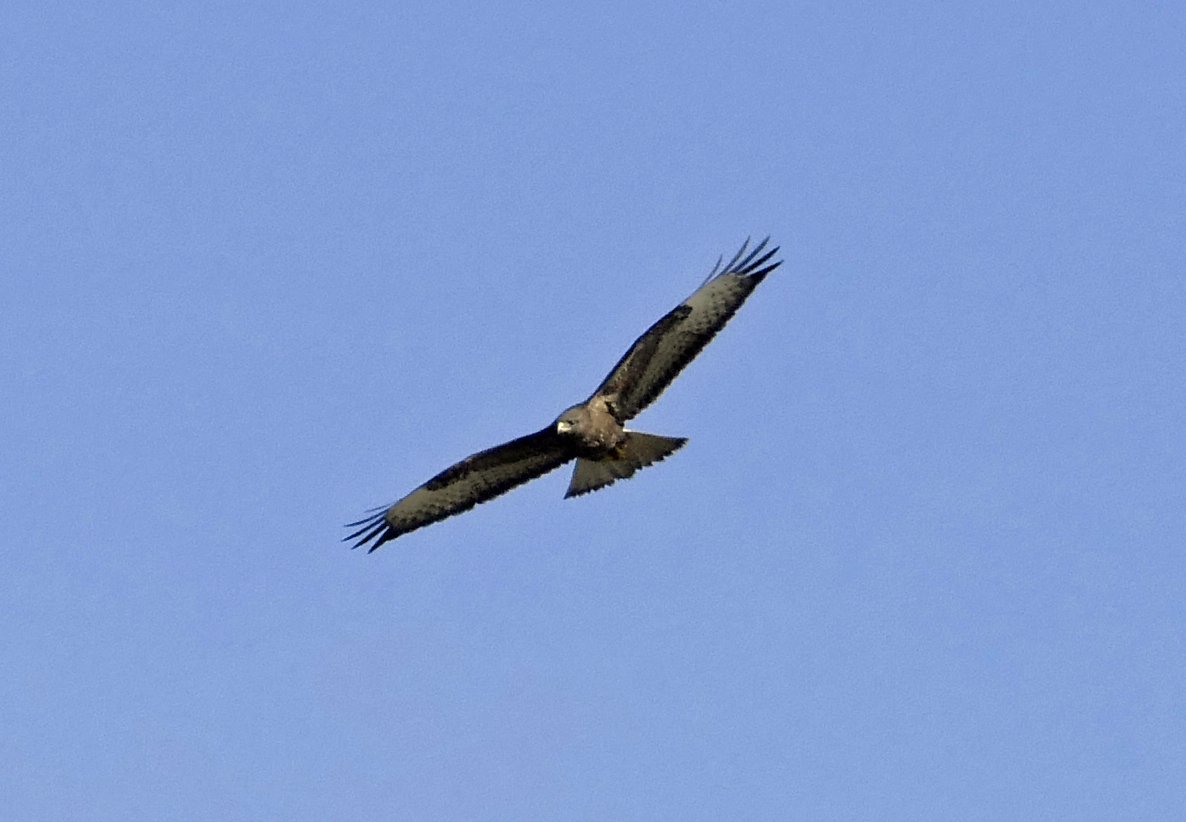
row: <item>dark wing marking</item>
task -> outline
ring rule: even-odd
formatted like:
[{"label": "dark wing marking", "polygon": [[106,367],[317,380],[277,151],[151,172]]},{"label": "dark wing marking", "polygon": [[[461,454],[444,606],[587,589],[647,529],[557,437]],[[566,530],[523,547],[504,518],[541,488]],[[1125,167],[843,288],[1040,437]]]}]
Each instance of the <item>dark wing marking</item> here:
[{"label": "dark wing marking", "polygon": [[355,548],[376,540],[369,550],[373,552],[384,543],[406,533],[470,509],[560,466],[575,456],[552,426],[540,431],[473,455],[445,470],[385,510],[346,527],[362,526],[343,541],[358,539]]},{"label": "dark wing marking", "polygon": [[722,270],[720,259],[703,285],[686,300],[658,321],[632,345],[594,394],[610,399],[610,406],[620,422],[630,420],[656,399],[729,320],[768,273],[780,265],[782,261],[768,262],[779,251],[778,246],[762,255],[770,238],[766,238],[746,256],[748,240]]}]

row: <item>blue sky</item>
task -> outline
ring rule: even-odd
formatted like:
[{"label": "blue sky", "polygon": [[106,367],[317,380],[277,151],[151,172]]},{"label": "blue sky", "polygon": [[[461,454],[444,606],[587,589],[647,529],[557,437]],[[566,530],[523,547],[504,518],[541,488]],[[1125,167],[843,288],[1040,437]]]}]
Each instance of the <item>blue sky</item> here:
[{"label": "blue sky", "polygon": [[[1186,224],[1186,11],[1172,3],[382,4],[67,4],[15,2],[0,17],[0,274],[0,517],[0,817],[27,820],[1169,819],[1186,805],[1186,404],[1183,390]],[[590,497],[563,501],[567,470],[367,555],[344,547],[342,524],[397,498],[464,455],[538,429],[590,392],[640,332],[694,289],[719,255],[770,233],[786,262],[635,428],[691,441],[672,459]]]}]

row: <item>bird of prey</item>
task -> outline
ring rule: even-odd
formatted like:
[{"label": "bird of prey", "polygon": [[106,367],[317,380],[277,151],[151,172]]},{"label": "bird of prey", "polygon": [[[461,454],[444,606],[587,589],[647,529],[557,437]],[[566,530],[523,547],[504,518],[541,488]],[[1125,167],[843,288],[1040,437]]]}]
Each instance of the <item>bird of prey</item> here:
[{"label": "bird of prey", "polygon": [[625,424],[655,400],[736,312],[761,281],[782,262],[769,262],[779,249],[765,251],[769,237],[747,254],[748,240],[726,266],[720,258],[701,287],[639,337],[588,400],[565,410],[555,421],[542,430],[473,455],[443,471],[389,507],[347,526],[360,528],[343,541],[358,540],[352,547],[370,544],[371,552],[390,540],[474,507],[576,459],[576,465],[565,498],[595,491],[667,457],[685,444],[687,439],[657,436],[626,429]]}]

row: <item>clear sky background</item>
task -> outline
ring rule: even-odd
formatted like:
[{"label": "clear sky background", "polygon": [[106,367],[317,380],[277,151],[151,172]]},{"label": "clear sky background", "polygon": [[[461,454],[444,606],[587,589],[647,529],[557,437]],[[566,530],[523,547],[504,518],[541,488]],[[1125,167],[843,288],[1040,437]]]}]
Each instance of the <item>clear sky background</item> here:
[{"label": "clear sky background", "polygon": [[[473,4],[8,3],[0,19],[0,818],[18,820],[822,820],[1173,819],[1186,805],[1186,7],[1180,3],[912,2]],[[465,455],[538,429],[591,392],[635,337],[697,287],[717,257],[769,232],[786,262],[635,428],[691,440],[675,457],[593,496],[563,501],[569,469],[367,554],[343,546],[343,524],[399,497]]]}]

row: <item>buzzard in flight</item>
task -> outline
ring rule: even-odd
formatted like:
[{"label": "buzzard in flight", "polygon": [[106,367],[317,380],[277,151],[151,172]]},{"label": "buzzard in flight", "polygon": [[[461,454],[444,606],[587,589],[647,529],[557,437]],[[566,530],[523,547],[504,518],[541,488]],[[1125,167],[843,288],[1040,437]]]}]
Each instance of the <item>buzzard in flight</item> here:
[{"label": "buzzard in flight", "polygon": [[443,471],[393,505],[346,527],[360,527],[344,541],[357,540],[353,548],[371,543],[370,552],[394,538],[474,507],[575,459],[577,463],[565,497],[578,496],[632,476],[638,470],[665,458],[686,443],[686,439],[657,436],[630,430],[623,426],[655,400],[736,312],[761,281],[782,262],[769,262],[779,248],[764,252],[769,237],[747,254],[748,240],[725,267],[720,259],[702,286],[645,332],[631,347],[589,399],[564,411],[557,420],[542,430],[473,455]]}]

